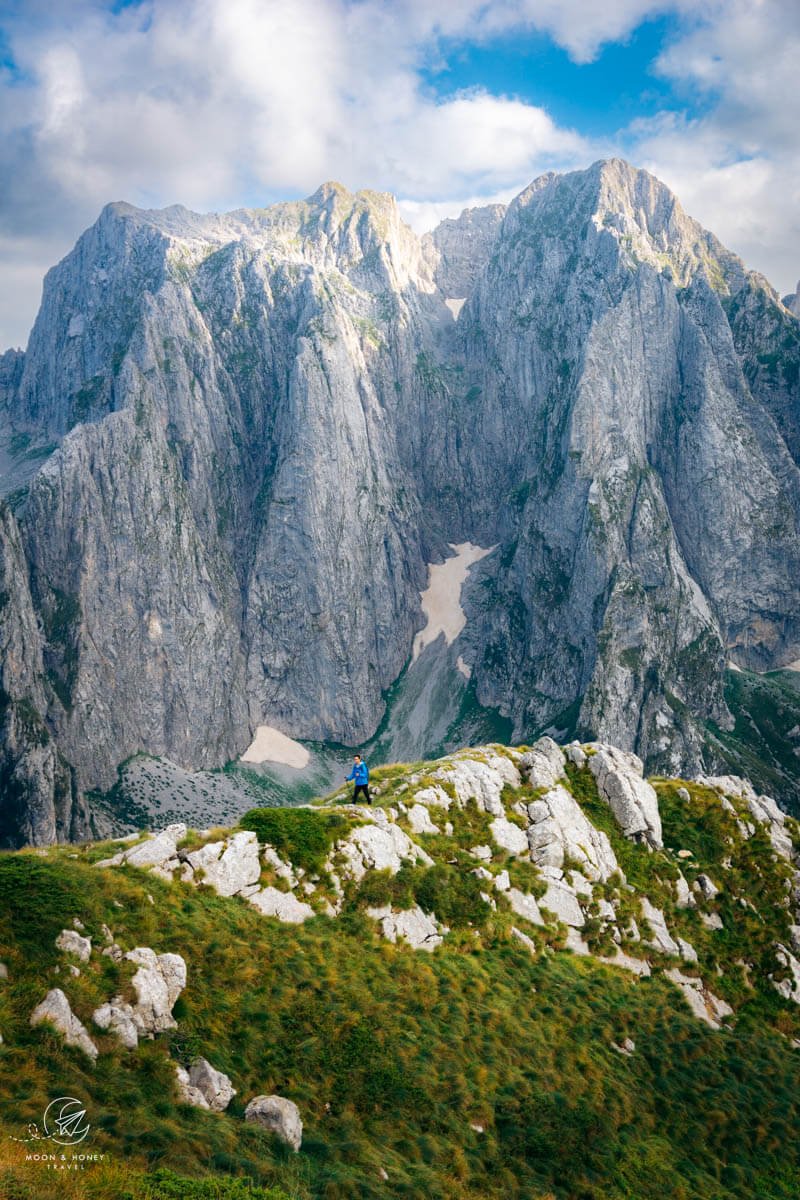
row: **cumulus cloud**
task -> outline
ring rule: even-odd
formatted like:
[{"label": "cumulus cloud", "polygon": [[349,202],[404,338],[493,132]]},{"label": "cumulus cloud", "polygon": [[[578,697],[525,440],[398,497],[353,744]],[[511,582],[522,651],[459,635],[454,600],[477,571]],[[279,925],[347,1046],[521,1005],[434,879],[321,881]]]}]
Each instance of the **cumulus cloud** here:
[{"label": "cumulus cloud", "polygon": [[660,58],[657,68],[679,88],[692,89],[705,111],[693,119],[672,111],[647,122],[635,122],[629,131],[636,160],[664,180],[680,197],[684,207],[740,255],[748,265],[762,271],[782,293],[793,291],[800,271],[800,146],[797,117],[797,65],[800,60],[800,7],[777,0],[728,0],[707,9],[704,21],[675,42]]},{"label": "cumulus cloud", "polygon": [[[0,168],[13,183],[0,210],[0,233],[12,238],[47,228],[49,250],[60,233],[62,254],[110,198],[153,206],[179,201],[197,209],[224,208],[310,192],[326,179],[390,190],[416,202],[446,200],[522,185],[543,168],[572,166],[591,158],[590,145],[575,132],[559,128],[542,108],[476,90],[440,100],[422,86],[419,70],[441,37],[488,37],[500,30],[531,24],[530,2],[487,4],[469,0],[396,5],[364,0],[145,0],[112,13],[100,0],[66,0],[61,6],[20,5],[5,29],[16,68],[0,75]],[[18,274],[13,281],[19,322],[8,331],[23,342],[39,288]]]},{"label": "cumulus cloud", "polygon": [[[179,202],[204,211],[311,193],[324,180],[394,191],[417,229],[470,203],[509,199],[542,170],[572,168],[621,150],[675,187],[688,209],[787,290],[785,233],[796,229],[798,156],[790,116],[797,49],[781,0],[606,0],[403,0],[142,0],[111,11],[110,0],[26,0],[11,7],[3,30],[14,66],[0,69],[0,248],[7,265],[0,308],[0,344],[24,343],[38,302],[42,266],[65,253],[106,201],[118,198],[149,207]],[[544,108],[478,88],[442,97],[423,83],[422,69],[440,64],[451,47],[533,29],[549,34],[577,62],[588,62],[610,40],[623,39],[645,19],[666,12],[686,19],[683,35],[664,54],[657,68],[679,89],[704,96],[705,115],[689,120],[678,105],[655,120],[637,123],[604,144],[558,124]]]}]

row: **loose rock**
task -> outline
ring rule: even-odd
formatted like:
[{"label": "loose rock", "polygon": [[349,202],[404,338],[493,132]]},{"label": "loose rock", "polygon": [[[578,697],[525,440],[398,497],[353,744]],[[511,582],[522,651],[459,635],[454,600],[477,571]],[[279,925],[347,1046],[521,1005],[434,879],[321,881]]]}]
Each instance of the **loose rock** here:
[{"label": "loose rock", "polygon": [[297,1105],[290,1100],[276,1095],[258,1095],[250,1101],[245,1110],[245,1120],[257,1123],[274,1133],[295,1151],[299,1151],[302,1141],[302,1123]]},{"label": "loose rock", "polygon": [[55,942],[56,947],[66,953],[71,953],[75,955],[83,962],[88,962],[91,954],[91,939],[82,936],[74,930],[65,929],[60,932]]}]

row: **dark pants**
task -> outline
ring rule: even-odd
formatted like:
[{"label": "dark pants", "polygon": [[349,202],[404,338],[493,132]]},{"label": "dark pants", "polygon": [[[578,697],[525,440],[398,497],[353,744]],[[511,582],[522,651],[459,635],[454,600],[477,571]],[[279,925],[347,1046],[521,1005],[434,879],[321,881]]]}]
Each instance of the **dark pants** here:
[{"label": "dark pants", "polygon": [[356,784],[351,802],[356,804],[359,792],[363,792],[365,796],[367,805],[372,803],[370,798],[367,784]]}]

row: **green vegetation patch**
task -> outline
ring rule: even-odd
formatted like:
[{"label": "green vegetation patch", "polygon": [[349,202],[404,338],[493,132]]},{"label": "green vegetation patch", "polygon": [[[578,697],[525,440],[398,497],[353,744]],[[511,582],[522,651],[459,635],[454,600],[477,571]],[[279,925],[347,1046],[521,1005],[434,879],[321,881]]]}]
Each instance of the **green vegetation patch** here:
[{"label": "green vegetation patch", "polygon": [[734,731],[730,732],[711,725],[715,750],[726,760],[731,773],[748,777],[756,790],[771,795],[796,814],[800,811],[800,736],[788,736],[800,723],[800,673],[786,670],[761,675],[745,670],[731,671],[725,675],[725,700],[735,719]]},{"label": "green vegetation patch", "polygon": [[164,1168],[144,1175],[133,1183],[120,1200],[289,1200],[285,1192],[276,1188],[265,1188],[254,1185],[251,1180],[229,1179],[191,1179]]},{"label": "green vegetation patch", "polygon": [[442,922],[452,929],[484,925],[492,911],[480,895],[482,886],[476,877],[462,867],[444,864],[438,864],[430,868],[405,866],[392,877],[389,871],[369,872],[362,881],[358,893],[358,901],[370,907],[389,905],[396,909],[407,910],[417,905],[426,913],[433,914]]},{"label": "green vegetation patch", "polygon": [[260,842],[269,843],[282,857],[311,874],[321,874],[325,862],[335,842],[343,838],[354,823],[341,813],[299,808],[254,808],[245,813],[239,823],[240,828],[254,831]]}]

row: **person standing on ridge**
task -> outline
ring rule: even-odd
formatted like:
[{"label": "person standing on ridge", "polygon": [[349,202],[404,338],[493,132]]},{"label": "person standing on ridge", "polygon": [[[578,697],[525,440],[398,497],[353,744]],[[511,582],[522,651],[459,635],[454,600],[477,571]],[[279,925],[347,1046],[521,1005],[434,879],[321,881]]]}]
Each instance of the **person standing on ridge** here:
[{"label": "person standing on ridge", "polygon": [[352,771],[346,778],[346,782],[354,780],[354,791],[351,803],[356,804],[359,792],[363,791],[367,804],[371,805],[371,799],[369,794],[368,785],[369,772],[365,762],[364,763],[358,753],[354,757],[354,762]]}]

